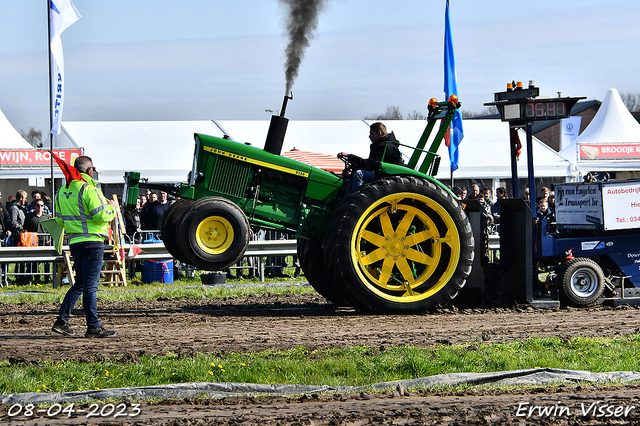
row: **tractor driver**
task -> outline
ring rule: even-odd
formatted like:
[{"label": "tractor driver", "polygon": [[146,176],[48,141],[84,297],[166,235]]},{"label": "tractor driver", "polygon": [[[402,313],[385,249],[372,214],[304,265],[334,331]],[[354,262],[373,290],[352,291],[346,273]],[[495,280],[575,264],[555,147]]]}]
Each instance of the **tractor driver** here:
[{"label": "tractor driver", "polygon": [[369,158],[364,159],[356,155],[343,152],[341,152],[336,156],[352,166],[354,172],[350,179],[347,189],[347,193],[352,192],[365,183],[373,180],[376,163],[383,162],[400,165],[405,165],[399,147],[399,142],[393,133],[388,133],[385,125],[379,121],[370,126],[369,138],[371,142]]}]

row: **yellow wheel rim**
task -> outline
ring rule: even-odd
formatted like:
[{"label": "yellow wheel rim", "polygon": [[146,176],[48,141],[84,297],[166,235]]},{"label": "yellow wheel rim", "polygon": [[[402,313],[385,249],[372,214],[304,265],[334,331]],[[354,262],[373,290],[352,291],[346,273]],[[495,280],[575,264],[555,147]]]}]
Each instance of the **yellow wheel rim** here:
[{"label": "yellow wheel rim", "polygon": [[353,263],[362,282],[375,293],[384,298],[395,302],[408,303],[426,299],[433,296],[444,287],[454,274],[460,258],[460,237],[453,218],[440,204],[426,196],[413,193],[396,193],[377,200],[361,215],[356,225],[350,245]]},{"label": "yellow wheel rim", "polygon": [[212,254],[220,254],[229,249],[234,239],[234,231],[229,221],[222,217],[218,216],[210,216],[212,217],[205,218],[198,226],[196,230],[196,241],[199,247],[206,252]]}]

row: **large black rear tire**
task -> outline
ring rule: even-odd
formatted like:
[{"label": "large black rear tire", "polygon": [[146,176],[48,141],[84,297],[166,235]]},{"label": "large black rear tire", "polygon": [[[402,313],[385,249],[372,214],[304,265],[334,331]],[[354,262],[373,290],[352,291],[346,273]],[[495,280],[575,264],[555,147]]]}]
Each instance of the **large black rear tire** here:
[{"label": "large black rear tire", "polygon": [[470,273],[474,254],[474,240],[470,224],[458,200],[444,189],[427,179],[411,176],[394,176],[373,181],[347,197],[336,210],[328,226],[325,242],[325,262],[329,275],[336,284],[347,289],[348,299],[358,308],[380,313],[420,313],[453,299],[464,285]]},{"label": "large black rear tire", "polygon": [[338,306],[348,306],[349,304],[345,301],[338,288],[330,278],[323,260],[324,252],[322,248],[322,244],[318,237],[313,237],[307,240],[305,239],[298,239],[297,252],[301,268],[310,284],[317,292],[330,302]]},{"label": "large black rear tire", "polygon": [[250,238],[250,228],[249,223],[244,213],[235,203],[220,197],[208,197],[196,201],[183,213],[177,224],[177,248],[185,262],[203,270],[217,271],[224,270],[238,262],[243,256],[248,246]]}]

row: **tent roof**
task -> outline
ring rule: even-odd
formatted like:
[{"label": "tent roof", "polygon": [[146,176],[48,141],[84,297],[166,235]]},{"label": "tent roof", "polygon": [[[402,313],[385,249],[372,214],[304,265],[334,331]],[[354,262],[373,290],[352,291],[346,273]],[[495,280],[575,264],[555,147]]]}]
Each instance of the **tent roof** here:
[{"label": "tent roof", "polygon": [[[329,121],[307,120],[289,121],[283,146],[282,153],[294,149],[334,155],[342,151],[366,157],[369,155],[369,142],[368,137],[369,127],[363,120],[337,120]],[[270,122],[266,121],[232,120],[220,120],[215,122],[237,142],[248,142],[257,147],[262,148],[265,142]]]},{"label": "tent roof", "polygon": [[34,147],[23,138],[17,130],[13,127],[4,114],[0,109],[0,149],[31,149]]},{"label": "tent roof", "polygon": [[[577,146],[583,143],[588,144],[609,143],[640,143],[640,125],[624,104],[617,90],[613,88],[608,90],[601,106],[591,122],[583,132],[570,144],[558,153],[573,163],[577,163]],[[590,162],[584,166],[591,170],[605,170],[618,168],[637,169],[639,164],[630,162],[623,163],[601,162]]]},{"label": "tent roof", "polygon": [[59,137],[58,146],[71,147],[84,147],[86,155],[91,156],[99,172],[99,180],[104,183],[122,183],[125,171],[141,171],[143,176],[151,182],[160,183],[183,182],[192,168],[194,149],[194,133],[201,133],[222,137],[223,133],[212,120],[196,121],[65,121],[62,126],[66,139]]},{"label": "tent roof", "polygon": [[[509,124],[498,119],[490,120],[463,120],[464,138],[459,147],[459,167],[454,173],[454,178],[501,179],[511,178],[510,141],[510,135]],[[534,172],[537,177],[561,177],[568,176],[570,163],[537,138],[533,137]],[[384,122],[388,130],[394,132],[400,143],[415,146],[420,138],[426,126],[427,120],[389,120]],[[442,142],[437,152],[442,157],[437,177],[445,179],[450,177],[450,166],[448,148]],[[523,146],[518,163],[518,176],[527,176],[526,132],[519,130],[519,136]],[[401,150],[407,160],[414,150],[401,146]],[[427,145],[427,149],[437,131],[435,128]]]}]

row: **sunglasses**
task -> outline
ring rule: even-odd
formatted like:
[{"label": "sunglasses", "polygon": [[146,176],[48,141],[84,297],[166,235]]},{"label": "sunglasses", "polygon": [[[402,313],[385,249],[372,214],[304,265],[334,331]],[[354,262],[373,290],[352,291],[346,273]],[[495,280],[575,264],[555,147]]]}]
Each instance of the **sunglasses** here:
[{"label": "sunglasses", "polygon": [[94,167],[89,167],[87,170],[87,174],[90,170],[94,170],[92,171],[97,172],[97,169]]},{"label": "sunglasses", "polygon": [[37,207],[44,207],[44,204],[36,204]]}]

